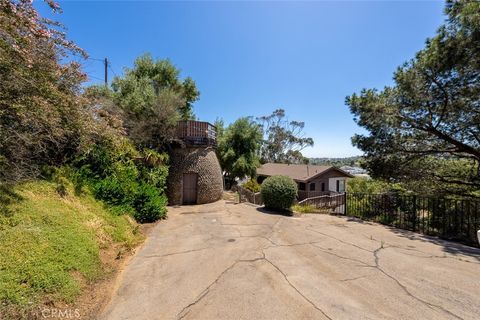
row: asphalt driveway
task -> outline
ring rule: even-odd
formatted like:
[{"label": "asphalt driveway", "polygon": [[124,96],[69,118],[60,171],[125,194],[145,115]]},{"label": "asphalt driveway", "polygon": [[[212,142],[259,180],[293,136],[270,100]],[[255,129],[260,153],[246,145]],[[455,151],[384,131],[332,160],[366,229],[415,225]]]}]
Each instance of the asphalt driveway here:
[{"label": "asphalt driveway", "polygon": [[169,219],[157,225],[144,246],[128,265],[121,276],[119,286],[101,318],[114,320],[127,319],[374,319],[478,319],[480,315],[480,250],[407,232],[349,218],[324,215],[304,215],[300,217],[289,217],[267,213],[253,206],[222,201],[213,204],[169,209]]}]

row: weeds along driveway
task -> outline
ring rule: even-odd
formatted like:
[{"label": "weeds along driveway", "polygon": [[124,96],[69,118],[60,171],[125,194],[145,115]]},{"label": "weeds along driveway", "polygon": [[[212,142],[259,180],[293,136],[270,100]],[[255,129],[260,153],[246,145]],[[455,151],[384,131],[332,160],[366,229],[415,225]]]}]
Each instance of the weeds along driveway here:
[{"label": "weeds along driveway", "polygon": [[208,205],[170,208],[168,220],[157,225],[142,249],[131,261],[122,275],[117,290],[101,318],[108,319],[338,319],[478,319],[480,312],[480,250],[448,242],[353,219],[323,215],[304,215],[298,218],[269,214],[247,204],[235,204],[222,201]]}]

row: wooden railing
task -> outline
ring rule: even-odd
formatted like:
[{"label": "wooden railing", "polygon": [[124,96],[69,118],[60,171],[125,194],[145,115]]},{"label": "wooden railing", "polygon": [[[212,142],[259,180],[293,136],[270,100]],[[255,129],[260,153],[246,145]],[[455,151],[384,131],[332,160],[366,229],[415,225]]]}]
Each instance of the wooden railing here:
[{"label": "wooden railing", "polygon": [[179,121],[177,125],[177,137],[183,141],[188,145],[195,145],[193,146],[202,145],[216,145],[216,130],[215,126],[207,122],[188,120],[184,121]]}]

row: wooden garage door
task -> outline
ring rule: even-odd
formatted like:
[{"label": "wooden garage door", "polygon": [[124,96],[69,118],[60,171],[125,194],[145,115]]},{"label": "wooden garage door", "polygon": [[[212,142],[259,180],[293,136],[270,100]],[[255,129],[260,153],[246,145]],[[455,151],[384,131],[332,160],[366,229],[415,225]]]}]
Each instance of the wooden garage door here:
[{"label": "wooden garage door", "polygon": [[195,173],[187,173],[183,174],[183,204],[196,204],[197,200],[197,181],[198,175]]}]

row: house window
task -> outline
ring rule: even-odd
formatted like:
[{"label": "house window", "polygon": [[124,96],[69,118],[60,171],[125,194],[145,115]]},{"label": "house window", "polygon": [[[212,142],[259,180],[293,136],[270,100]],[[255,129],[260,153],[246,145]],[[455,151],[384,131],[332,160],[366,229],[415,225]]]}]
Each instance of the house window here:
[{"label": "house window", "polygon": [[309,190],[311,191],[315,191],[315,186],[316,188],[315,183],[310,183]]},{"label": "house window", "polygon": [[298,185],[299,189],[299,190],[304,191],[305,191],[306,187],[305,183],[300,182]]},{"label": "house window", "polygon": [[345,192],[345,180],[338,180],[336,181],[337,185],[336,183],[336,188],[337,192]]},{"label": "house window", "polygon": [[325,190],[325,184],[323,181],[321,184],[321,191],[324,192]]}]

